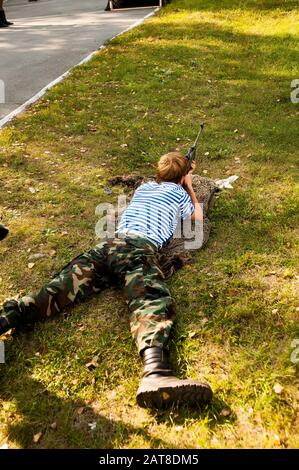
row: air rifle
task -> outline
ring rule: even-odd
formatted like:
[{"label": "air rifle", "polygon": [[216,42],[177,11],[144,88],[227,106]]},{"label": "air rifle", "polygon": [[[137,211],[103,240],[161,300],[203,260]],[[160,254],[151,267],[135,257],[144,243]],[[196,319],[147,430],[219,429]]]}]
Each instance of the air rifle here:
[{"label": "air rifle", "polygon": [[204,123],[202,123],[201,122],[200,127],[198,134],[194,143],[189,149],[187,154],[185,157],[187,160],[187,169],[186,174],[188,174],[191,169],[192,163],[195,160],[196,156],[196,152],[198,141],[202,132],[204,127]]}]

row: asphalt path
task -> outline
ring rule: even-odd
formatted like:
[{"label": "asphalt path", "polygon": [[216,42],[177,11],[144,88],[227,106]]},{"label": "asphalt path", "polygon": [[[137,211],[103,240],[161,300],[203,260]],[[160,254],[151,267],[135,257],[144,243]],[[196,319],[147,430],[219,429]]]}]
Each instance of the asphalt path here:
[{"label": "asphalt path", "polygon": [[25,0],[8,0],[4,6],[7,18],[15,23],[12,27],[0,29],[0,120],[25,103],[58,77],[77,64],[111,38],[132,26],[155,9],[142,8],[113,12],[105,12],[106,0],[40,0],[32,2]]}]

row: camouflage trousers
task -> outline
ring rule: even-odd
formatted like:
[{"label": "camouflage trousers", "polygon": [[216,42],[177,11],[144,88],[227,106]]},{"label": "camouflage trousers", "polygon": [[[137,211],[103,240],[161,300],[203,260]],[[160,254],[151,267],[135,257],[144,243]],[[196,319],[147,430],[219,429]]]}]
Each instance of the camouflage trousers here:
[{"label": "camouflage trousers", "polygon": [[21,328],[25,325],[56,315],[72,304],[83,301],[92,295],[96,294],[111,286],[123,288],[128,302],[130,313],[130,324],[132,335],[136,342],[139,352],[148,347],[157,346],[163,348],[167,342],[175,317],[172,298],[164,280],[164,276],[158,264],[157,258],[158,250],[152,243],[141,237],[126,236],[125,238],[118,238],[105,240],[98,244],[94,249],[82,254],[69,263],[54,279],[42,287],[38,293],[25,296],[17,301],[12,300],[5,303],[0,318],[0,326],[8,328]]}]

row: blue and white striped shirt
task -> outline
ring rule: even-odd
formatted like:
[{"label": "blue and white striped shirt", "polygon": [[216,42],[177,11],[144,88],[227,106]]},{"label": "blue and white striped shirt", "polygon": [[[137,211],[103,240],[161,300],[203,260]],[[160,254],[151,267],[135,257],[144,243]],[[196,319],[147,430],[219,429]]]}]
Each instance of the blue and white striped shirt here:
[{"label": "blue and white striped shirt", "polygon": [[181,185],[171,182],[164,182],[158,183],[153,181],[141,185],[135,192],[131,201],[127,208],[122,215],[117,231],[120,233],[130,230],[142,234],[159,246],[162,246],[164,242],[171,238],[175,232],[179,219],[185,219],[191,216],[194,211],[194,207],[190,197]]}]

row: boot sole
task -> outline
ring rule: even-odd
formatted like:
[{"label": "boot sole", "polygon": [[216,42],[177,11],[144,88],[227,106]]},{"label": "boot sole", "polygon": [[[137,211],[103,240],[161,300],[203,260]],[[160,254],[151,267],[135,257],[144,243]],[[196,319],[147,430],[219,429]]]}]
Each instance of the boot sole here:
[{"label": "boot sole", "polygon": [[156,408],[161,409],[171,405],[172,404],[200,405],[209,403],[212,399],[213,393],[210,387],[206,384],[202,383],[203,384],[184,384],[172,387],[162,386],[153,390],[138,391],[137,396],[137,403],[140,407],[147,408]]}]

